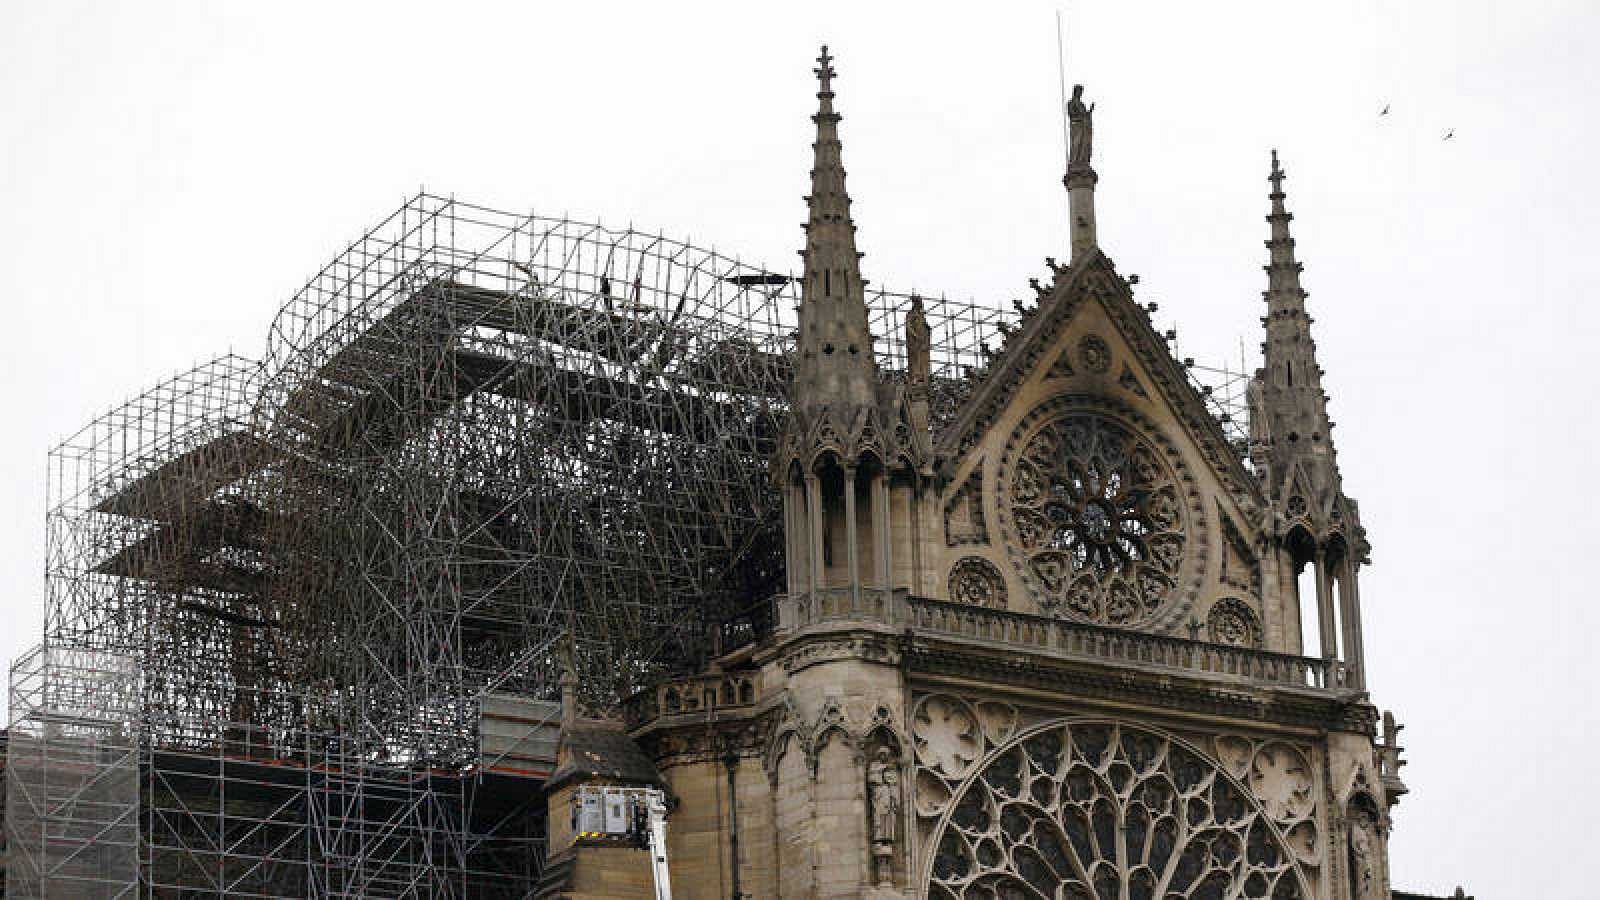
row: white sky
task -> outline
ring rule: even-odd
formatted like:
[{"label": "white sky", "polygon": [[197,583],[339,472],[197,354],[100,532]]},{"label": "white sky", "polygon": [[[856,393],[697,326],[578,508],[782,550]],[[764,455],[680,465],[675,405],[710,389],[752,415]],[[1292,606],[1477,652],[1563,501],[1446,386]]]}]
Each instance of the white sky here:
[{"label": "white sky", "polygon": [[[272,313],[320,266],[420,186],[490,205],[634,223],[788,269],[801,242],[817,43],[829,40],[838,58],[842,135],[867,275],[881,284],[999,302],[1025,293],[1046,255],[1066,256],[1053,4],[728,4],[84,3],[0,2],[0,284],[11,340],[0,362],[1,502],[0,655],[15,657],[39,635],[46,450],[105,409],[223,349],[259,355]],[[1068,3],[1068,73],[1095,102],[1101,245],[1179,327],[1183,353],[1217,361],[1259,341],[1268,147],[1280,147],[1347,487],[1359,500],[1375,551],[1362,584],[1373,697],[1405,722],[1411,793],[1396,810],[1394,884],[1447,894],[1459,881],[1481,898],[1586,896],[1597,769],[1581,763],[1596,736],[1593,557],[1597,545],[1592,351],[1600,315],[1585,293],[1596,277],[1596,6],[1584,2],[1130,3]]]}]

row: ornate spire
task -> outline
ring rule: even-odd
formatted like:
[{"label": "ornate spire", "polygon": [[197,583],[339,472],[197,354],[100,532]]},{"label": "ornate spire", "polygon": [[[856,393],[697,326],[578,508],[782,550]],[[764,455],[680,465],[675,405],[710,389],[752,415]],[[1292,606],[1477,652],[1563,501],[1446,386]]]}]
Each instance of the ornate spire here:
[{"label": "ornate spire", "polygon": [[837,127],[841,117],[833,108],[832,80],[836,74],[826,45],[818,58],[819,110],[812,118],[817,127],[806,230],[797,355],[792,400],[796,406],[808,412],[824,405],[840,407],[873,405],[876,400],[876,370],[857,250]]},{"label": "ornate spire", "polygon": [[1290,223],[1294,217],[1286,211],[1283,184],[1285,174],[1280,164],[1276,148],[1271,151],[1271,170],[1268,179],[1272,186],[1270,194],[1271,211],[1267,218],[1271,228],[1271,237],[1265,244],[1269,249],[1269,264],[1266,268],[1269,278],[1268,290],[1265,295],[1271,312],[1297,310],[1303,319],[1305,291],[1301,287],[1299,277],[1302,267],[1295,259],[1295,243],[1290,234]]},{"label": "ornate spire", "polygon": [[1300,282],[1301,265],[1295,257],[1295,243],[1290,233],[1291,214],[1286,209],[1283,185],[1285,174],[1274,148],[1269,177],[1271,211],[1266,218],[1270,225],[1269,262],[1264,268],[1268,276],[1268,289],[1262,293],[1269,311],[1263,319],[1266,340],[1263,345],[1264,368],[1258,374],[1259,409],[1251,413],[1266,418],[1264,423],[1252,422],[1253,430],[1271,442],[1272,477],[1281,483],[1296,462],[1314,482],[1310,488],[1320,493],[1338,489],[1338,476],[1321,378],[1305,302],[1307,295]]}]

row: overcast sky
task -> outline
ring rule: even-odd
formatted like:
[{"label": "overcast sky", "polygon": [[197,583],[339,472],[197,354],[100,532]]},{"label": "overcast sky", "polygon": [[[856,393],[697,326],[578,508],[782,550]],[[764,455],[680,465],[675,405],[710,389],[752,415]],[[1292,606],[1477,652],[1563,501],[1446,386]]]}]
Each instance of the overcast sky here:
[{"label": "overcast sky", "polygon": [[[259,355],[274,311],[320,266],[421,186],[489,205],[633,223],[787,269],[801,244],[817,43],[834,46],[845,155],[867,276],[882,284],[1004,304],[1067,248],[1052,4],[797,4],[782,13],[764,4],[76,3],[0,2],[0,286],[11,340],[0,361],[1,479],[0,654],[15,657],[40,635],[45,457],[50,446],[123,399],[222,350]],[[1581,569],[1597,552],[1594,415],[1597,257],[1596,13],[1593,2],[1128,3],[1066,2],[1068,79],[1084,82],[1095,112],[1101,246],[1179,328],[1183,354],[1219,361],[1259,342],[1268,148],[1280,148],[1347,490],[1359,500],[1374,550],[1362,587],[1373,700],[1405,722],[1410,794],[1395,811],[1394,884],[1446,894],[1459,882],[1482,899],[1589,896],[1596,772],[1595,589]]]}]

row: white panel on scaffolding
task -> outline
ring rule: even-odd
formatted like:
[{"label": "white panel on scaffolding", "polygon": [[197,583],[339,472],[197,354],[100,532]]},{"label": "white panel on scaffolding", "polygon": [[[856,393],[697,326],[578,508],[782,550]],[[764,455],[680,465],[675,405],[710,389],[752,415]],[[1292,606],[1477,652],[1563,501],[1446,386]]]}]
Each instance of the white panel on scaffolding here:
[{"label": "white panel on scaffolding", "polygon": [[631,806],[628,793],[620,790],[606,790],[604,794],[605,824],[604,831],[611,835],[627,835],[631,830],[632,825]]}]

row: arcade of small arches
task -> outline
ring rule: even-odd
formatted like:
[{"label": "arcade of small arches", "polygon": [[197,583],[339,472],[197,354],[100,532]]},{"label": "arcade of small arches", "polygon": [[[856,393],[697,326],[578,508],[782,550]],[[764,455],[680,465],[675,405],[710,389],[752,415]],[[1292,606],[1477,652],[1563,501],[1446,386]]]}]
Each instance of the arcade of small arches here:
[{"label": "arcade of small arches", "polygon": [[[857,590],[887,595],[895,585],[894,533],[914,528],[923,500],[919,477],[910,465],[885,466],[876,450],[852,453],[829,449],[812,457],[806,467],[797,459],[787,465],[781,487],[784,504],[788,592],[792,595],[818,595],[835,591]],[[912,542],[913,554],[920,549]],[[913,561],[915,571],[920,561]]]},{"label": "arcade of small arches", "polygon": [[[1315,643],[1319,655],[1326,659],[1343,659],[1346,663],[1346,684],[1351,687],[1364,687],[1365,681],[1357,570],[1361,562],[1342,532],[1337,528],[1320,540],[1314,537],[1307,516],[1304,496],[1295,493],[1284,506],[1292,521],[1282,543],[1292,575],[1293,601],[1305,624],[1316,623]],[[1311,635],[1305,635],[1303,641],[1307,654],[1311,649]]]}]

